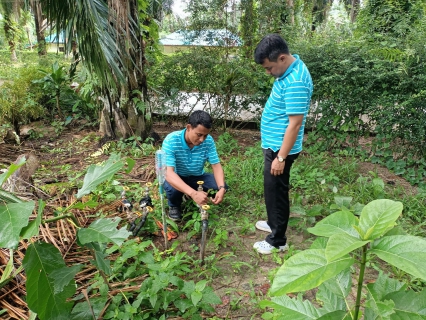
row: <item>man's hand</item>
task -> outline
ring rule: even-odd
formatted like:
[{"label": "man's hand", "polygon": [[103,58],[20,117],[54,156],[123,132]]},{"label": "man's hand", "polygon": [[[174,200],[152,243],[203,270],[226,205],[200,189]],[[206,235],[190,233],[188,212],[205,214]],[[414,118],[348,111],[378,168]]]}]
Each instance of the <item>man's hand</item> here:
[{"label": "man's hand", "polygon": [[285,165],[285,161],[283,162],[279,162],[277,158],[276,158],[272,161],[271,166],[271,175],[277,176],[283,174]]},{"label": "man's hand", "polygon": [[200,206],[208,203],[208,199],[209,200],[206,192],[202,191],[193,191],[190,195],[193,200]]},{"label": "man's hand", "polygon": [[226,192],[225,188],[222,188],[216,193],[214,198],[211,198],[211,201],[215,204],[217,205],[218,204],[222,202],[224,197],[225,192]]}]

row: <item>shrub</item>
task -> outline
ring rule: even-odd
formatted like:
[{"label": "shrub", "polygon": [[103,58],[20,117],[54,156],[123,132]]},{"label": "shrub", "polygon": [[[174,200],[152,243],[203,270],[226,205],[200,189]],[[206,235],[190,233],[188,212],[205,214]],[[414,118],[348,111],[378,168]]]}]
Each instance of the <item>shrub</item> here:
[{"label": "shrub", "polygon": [[38,118],[44,115],[44,109],[39,103],[42,97],[41,91],[38,85],[31,82],[37,78],[37,72],[35,68],[20,69],[17,77],[11,82],[5,82],[0,88],[0,119],[13,125],[15,131],[18,135],[20,131],[20,125],[27,122]]}]

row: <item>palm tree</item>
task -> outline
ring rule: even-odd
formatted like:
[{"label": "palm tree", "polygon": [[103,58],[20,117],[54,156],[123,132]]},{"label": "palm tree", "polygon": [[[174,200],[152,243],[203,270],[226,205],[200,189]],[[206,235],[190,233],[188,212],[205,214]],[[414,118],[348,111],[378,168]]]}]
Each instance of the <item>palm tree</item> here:
[{"label": "palm tree", "polygon": [[146,138],[151,130],[151,114],[147,91],[147,84],[145,72],[145,48],[139,21],[139,9],[138,5],[141,0],[94,0],[90,1],[78,0],[40,0],[41,5],[49,21],[55,25],[57,32],[65,32],[68,53],[72,50],[71,45],[77,43],[81,60],[92,73],[96,74],[102,83],[101,88],[104,104],[101,119],[101,130],[106,138],[128,137],[132,135],[137,135]]}]

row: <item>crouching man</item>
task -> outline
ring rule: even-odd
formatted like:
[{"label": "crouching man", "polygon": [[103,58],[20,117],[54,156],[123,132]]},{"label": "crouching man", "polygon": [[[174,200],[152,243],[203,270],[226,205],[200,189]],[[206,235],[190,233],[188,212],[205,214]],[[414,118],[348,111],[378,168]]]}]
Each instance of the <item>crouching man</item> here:
[{"label": "crouching man", "polygon": [[[182,219],[182,201],[183,194],[189,195],[199,206],[206,204],[210,201],[214,204],[218,204],[222,202],[227,189],[224,178],[224,173],[217,152],[214,140],[209,134],[212,126],[212,120],[210,116],[206,111],[198,110],[192,113],[189,118],[186,127],[182,130],[173,132],[167,135],[163,142],[162,147],[166,154],[166,162],[167,168],[164,186],[168,201],[169,209],[169,218],[177,222]],[[206,162],[211,163],[213,174],[204,172],[204,167]],[[206,191],[210,189],[217,191],[214,197],[210,198]],[[198,191],[198,181],[203,181],[203,191]]]}]

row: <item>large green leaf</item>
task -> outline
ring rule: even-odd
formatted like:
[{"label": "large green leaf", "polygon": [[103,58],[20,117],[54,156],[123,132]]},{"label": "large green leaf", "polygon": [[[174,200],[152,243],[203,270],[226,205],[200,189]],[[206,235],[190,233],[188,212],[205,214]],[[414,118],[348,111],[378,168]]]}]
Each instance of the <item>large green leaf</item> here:
[{"label": "large green leaf", "polygon": [[382,300],[386,295],[394,292],[405,291],[407,287],[407,285],[395,279],[389,277],[381,272],[380,272],[375,282],[367,285],[367,290],[375,300]]},{"label": "large green leaf", "polygon": [[203,291],[203,297],[202,299],[203,303],[215,304],[219,304],[222,302],[221,300],[213,290],[214,289],[210,287],[206,287]]},{"label": "large green leaf", "polygon": [[394,312],[394,305],[395,307],[394,301],[390,300],[381,301],[377,301],[370,299],[365,302],[365,309],[364,311],[365,319],[373,319],[371,320],[377,319],[381,319],[385,320],[386,319],[390,319],[390,317]]},{"label": "large green leaf", "polygon": [[373,240],[383,235],[390,229],[395,226],[395,222],[402,212],[403,208],[403,203],[385,199],[381,199],[379,200],[375,200],[367,204],[362,210],[359,222],[359,229],[361,236],[363,240]]},{"label": "large green leaf", "polygon": [[70,267],[61,267],[63,268],[53,270],[49,275],[49,278],[53,279],[54,283],[54,293],[56,294],[62,292],[67,285],[73,281],[76,274],[82,269],[83,265],[79,264],[77,264]]},{"label": "large green leaf", "polygon": [[273,308],[276,314],[279,314],[278,318],[273,319],[288,320],[301,320],[316,319],[321,316],[323,312],[319,309],[316,309],[314,305],[308,300],[304,301],[299,297],[292,299],[286,295],[278,297],[273,297],[271,301],[264,300],[259,303],[261,308]]},{"label": "large green leaf", "polygon": [[0,189],[0,203],[20,203],[25,202],[19,198],[12,193]]},{"label": "large green leaf", "polygon": [[317,236],[328,237],[338,234],[342,233],[351,235],[357,238],[358,234],[354,227],[352,227],[358,224],[358,219],[351,212],[347,211],[340,211],[332,214],[328,216],[320,221],[313,227],[306,229],[311,233]]},{"label": "large green leaf", "polygon": [[69,316],[73,303],[67,302],[67,298],[71,297],[75,292],[75,283],[73,279],[68,285],[62,286],[63,291],[55,294],[55,279],[52,279],[49,275],[56,270],[64,268],[65,264],[58,249],[52,245],[47,243],[34,243],[28,247],[23,263],[27,277],[26,281],[27,295],[27,302],[30,309],[38,314],[38,317],[43,320],[69,319]]},{"label": "large green leaf", "polygon": [[325,311],[332,312],[338,310],[345,311],[346,313],[346,306],[345,299],[335,293],[324,286],[324,283],[319,286],[318,291],[316,295],[316,300],[318,300],[322,302],[322,306]]},{"label": "large green leaf", "polygon": [[350,312],[342,311],[343,310],[338,310],[336,311],[332,311],[321,316],[322,317],[317,318],[317,320],[353,320],[351,316]]},{"label": "large green leaf", "polygon": [[346,233],[339,233],[330,237],[327,244],[325,251],[326,257],[328,261],[333,261],[331,260],[337,259],[362,246],[370,241],[363,241],[358,238],[360,237],[354,237]]},{"label": "large green leaf", "polygon": [[386,236],[374,242],[374,246],[369,252],[377,255],[381,259],[396,267],[421,279],[426,280],[426,240],[423,238],[407,235],[396,235],[394,236]]},{"label": "large green leaf", "polygon": [[28,225],[29,216],[30,216],[35,206],[35,201],[28,201],[30,202],[16,203],[11,203],[3,205],[0,205],[0,247],[5,248],[9,248],[13,249],[16,248],[19,242],[19,237],[23,228]]},{"label": "large green leaf", "polygon": [[78,190],[76,197],[80,198],[94,190],[99,184],[107,180],[120,170],[124,165],[124,161],[122,161],[118,155],[112,154],[110,158],[102,165],[96,165],[92,164],[88,169],[84,179],[82,188]]},{"label": "large green leaf", "polygon": [[312,249],[325,249],[327,245],[328,239],[329,238],[323,237],[316,237],[309,248]]},{"label": "large green leaf", "polygon": [[77,234],[79,243],[83,245],[87,243],[93,242],[104,243],[108,243],[112,242],[117,245],[120,246],[132,233],[128,231],[124,228],[117,230],[117,226],[121,219],[117,218],[109,219],[111,218],[102,218],[97,220],[96,220],[87,228],[79,229]]},{"label": "large green leaf", "polygon": [[106,304],[107,300],[107,298],[99,297],[101,298],[94,298],[90,299],[90,307],[86,300],[82,302],[76,304],[72,311],[71,316],[71,320],[84,320],[93,319],[93,313],[95,314],[96,319],[99,319],[98,318]]},{"label": "large green leaf", "polygon": [[102,271],[107,275],[112,275],[111,262],[107,259],[105,254],[99,251],[95,251],[95,260],[91,261],[97,268],[97,269]]},{"label": "large green leaf", "polygon": [[316,287],[325,281],[335,276],[353,264],[354,261],[351,257],[347,256],[328,262],[325,256],[325,249],[309,249],[298,253],[286,260],[283,266],[278,271],[271,286],[270,293],[275,296],[293,292],[299,292],[308,290]]},{"label": "large green leaf", "polygon": [[384,299],[390,299],[394,301],[395,305],[394,309],[395,313],[391,315],[391,320],[426,320],[426,290],[416,293],[412,291],[396,292],[387,295]]},{"label": "large green leaf", "polygon": [[387,294],[395,292],[400,291],[404,292],[406,285],[394,279],[392,279],[380,272],[378,277],[375,282],[367,285],[368,295],[365,304],[365,311],[364,311],[366,319],[381,319],[385,317],[390,318],[390,315],[394,313],[394,307],[395,305],[393,301],[384,298]]},{"label": "large green leaf", "polygon": [[202,299],[202,293],[199,291],[193,291],[191,294],[191,300],[194,306],[197,306],[198,302]]},{"label": "large green leaf", "polygon": [[98,270],[102,271],[107,275],[112,275],[111,263],[110,260],[106,259],[107,255],[108,256],[105,252],[106,244],[94,242],[92,242],[84,244],[91,252],[94,258],[94,260],[90,260],[90,261]]},{"label": "large green leaf", "polygon": [[36,219],[30,221],[28,225],[22,229],[21,233],[21,237],[24,239],[30,239],[30,238],[39,234],[39,227],[41,223],[44,209],[46,204],[43,200],[39,199],[39,201]]},{"label": "large green leaf", "polygon": [[174,301],[174,305],[179,309],[179,311],[183,313],[184,312],[189,308],[193,306],[192,301],[188,299],[183,299],[181,298]]},{"label": "large green leaf", "polygon": [[317,299],[323,301],[323,305],[324,309],[328,311],[339,310],[347,310],[344,308],[339,308],[342,300],[345,305],[345,300],[349,293],[352,285],[352,280],[351,273],[349,269],[345,269],[336,276],[331,278],[320,285],[318,291],[317,295]]}]

